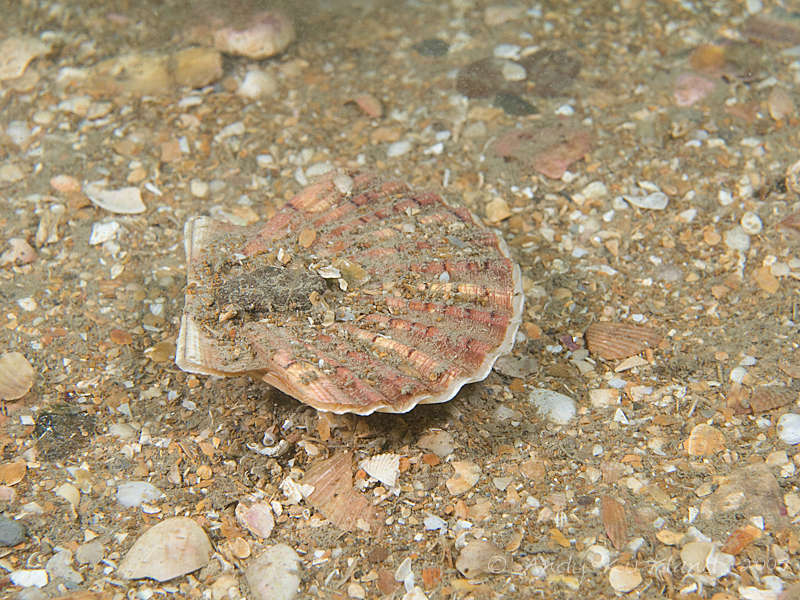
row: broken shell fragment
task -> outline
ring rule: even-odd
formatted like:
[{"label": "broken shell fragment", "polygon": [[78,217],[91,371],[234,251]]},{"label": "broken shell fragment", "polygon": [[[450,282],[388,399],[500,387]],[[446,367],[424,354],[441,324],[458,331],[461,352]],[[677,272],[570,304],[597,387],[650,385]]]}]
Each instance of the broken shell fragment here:
[{"label": "broken shell fragment", "polygon": [[185,227],[188,282],[176,356],[177,366],[189,372],[229,376],[252,374],[318,410],[339,413],[407,412],[419,404],[446,402],[465,384],[486,378],[497,358],[511,350],[521,318],[523,299],[519,267],[512,261],[506,244],[466,209],[447,205],[438,194],[413,190],[401,182],[352,173],[353,186],[344,192],[336,184],[337,174],[333,171],[300,192],[264,224],[240,227],[205,217],[190,218]]},{"label": "broken shell fragment", "polygon": [[380,530],[384,518],[383,511],[371,505],[367,497],[353,489],[352,478],[352,454],[348,452],[340,452],[330,458],[315,462],[307,471],[302,484],[312,488],[312,492],[308,494],[307,501],[324,515],[336,526],[347,531],[359,530],[374,533]]},{"label": "broken shell fragment", "polygon": [[635,355],[647,349],[658,346],[662,340],[661,335],[650,327],[622,323],[604,322],[595,322],[588,327],[584,335],[589,351],[605,359],[624,359]]},{"label": "broken shell fragment", "polygon": [[32,387],[35,373],[33,368],[24,355],[18,352],[10,352],[0,356],[0,400],[16,400],[25,396]]},{"label": "broken shell fragment", "polygon": [[511,562],[506,554],[491,542],[482,540],[473,540],[466,545],[461,552],[456,562],[456,568],[466,577],[473,578],[488,574],[494,574],[501,573],[507,570]]},{"label": "broken shell fragment", "polygon": [[116,574],[125,579],[137,579],[148,578],[163,582],[170,580],[203,567],[209,562],[212,552],[211,544],[203,529],[192,519],[185,517],[172,517],[160,522],[149,529],[137,539],[120,564]]}]

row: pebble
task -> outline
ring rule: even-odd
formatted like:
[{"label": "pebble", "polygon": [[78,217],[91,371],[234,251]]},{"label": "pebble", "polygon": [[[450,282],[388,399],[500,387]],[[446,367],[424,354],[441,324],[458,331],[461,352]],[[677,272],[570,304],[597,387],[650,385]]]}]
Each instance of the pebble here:
[{"label": "pebble", "polygon": [[269,538],[275,526],[274,519],[270,505],[263,502],[259,502],[248,507],[240,502],[235,509],[235,515],[238,523],[256,536],[263,538]]},{"label": "pebble", "polygon": [[438,57],[445,56],[449,50],[449,44],[441,39],[435,38],[429,38],[413,46],[413,49],[423,56],[432,57]]},{"label": "pebble", "polygon": [[516,94],[504,92],[500,92],[496,94],[493,105],[503,110],[506,114],[516,116],[522,116],[535,114],[539,111],[535,106]]},{"label": "pebble", "polygon": [[775,120],[780,120],[790,116],[794,113],[796,109],[791,95],[783,89],[775,86],[770,93],[767,100],[768,108],[771,117]]},{"label": "pebble", "polygon": [[161,582],[170,580],[201,568],[208,564],[212,554],[211,543],[202,528],[192,519],[185,517],[172,517],[154,525],[138,538],[119,565],[117,572],[118,576],[127,579],[151,578]]},{"label": "pebble", "polygon": [[266,549],[247,566],[245,574],[251,592],[255,600],[291,600],[296,597],[300,583],[301,575],[301,561],[296,552],[286,544],[277,544]]},{"label": "pebble", "polygon": [[684,545],[680,552],[680,556],[685,570],[691,573],[700,573],[704,571],[706,566],[706,561],[713,548],[712,542],[702,541],[693,541]]},{"label": "pebble", "polygon": [[444,458],[453,452],[455,448],[454,440],[451,434],[443,430],[434,430],[421,436],[417,443],[418,447],[428,450],[436,455],[440,458]]},{"label": "pebble", "polygon": [[148,482],[140,481],[128,481],[119,484],[117,488],[117,499],[119,503],[126,507],[137,507],[144,503],[156,501],[165,495],[156,487]]},{"label": "pebble", "polygon": [[497,197],[487,203],[485,210],[486,218],[489,223],[498,223],[503,220],[508,218],[512,215],[510,209],[506,201],[503,198]]},{"label": "pebble", "polygon": [[241,598],[239,590],[239,583],[237,577],[232,574],[228,573],[220,576],[216,579],[210,587],[211,595],[211,600],[229,600]]},{"label": "pebble", "polygon": [[260,69],[251,69],[246,74],[237,91],[238,96],[250,99],[257,99],[272,95],[277,91],[278,84],[276,79],[272,74]]},{"label": "pebble", "polygon": [[387,156],[390,158],[397,157],[405,154],[412,149],[412,145],[410,141],[406,140],[400,140],[389,145],[387,149]]},{"label": "pebble", "polygon": [[464,493],[473,487],[479,479],[481,474],[481,470],[479,466],[471,461],[453,461],[451,464],[454,470],[454,475],[446,481],[446,486],[452,495],[459,495]]},{"label": "pebble", "polygon": [[91,234],[88,242],[90,246],[99,245],[114,239],[121,227],[119,223],[115,221],[109,221],[107,222],[98,222],[93,224]]},{"label": "pebble", "polygon": [[41,588],[48,584],[48,575],[46,570],[42,569],[21,569],[10,572],[9,576],[13,584],[23,587],[34,587]]},{"label": "pebble", "polygon": [[462,550],[456,562],[456,569],[468,578],[473,578],[488,574],[495,574],[507,571],[510,565],[510,561],[504,552],[492,543],[484,540],[471,540]]},{"label": "pebble", "polygon": [[800,443],[800,414],[792,413],[786,413],[779,418],[777,425],[777,430],[778,436],[785,444],[795,445]]},{"label": "pebble", "polygon": [[32,132],[25,121],[20,121],[16,120],[9,123],[6,129],[6,134],[16,146],[24,146],[31,136]]},{"label": "pebble", "polygon": [[763,227],[762,221],[758,215],[752,212],[748,211],[741,216],[740,225],[745,233],[751,235],[755,235],[761,232]]},{"label": "pebble", "polygon": [[48,574],[51,579],[60,579],[64,581],[68,584],[76,585],[82,582],[84,577],[71,567],[73,555],[72,551],[66,549],[62,549],[55,553],[46,563],[45,568]]},{"label": "pebble", "polygon": [[435,531],[437,530],[443,533],[446,533],[448,527],[446,521],[437,516],[433,515],[428,515],[423,519],[423,524],[426,530]]},{"label": "pebble", "polygon": [[741,226],[736,226],[724,233],[724,241],[727,247],[732,250],[736,250],[744,252],[748,250],[750,246],[750,237]]},{"label": "pebble", "polygon": [[718,550],[717,548],[712,548],[712,551],[708,555],[706,561],[706,569],[710,575],[718,579],[727,576],[731,571],[736,561],[735,556]]},{"label": "pebble", "polygon": [[654,192],[645,196],[637,195],[624,195],[623,198],[629,203],[639,208],[653,210],[663,210],[668,206],[669,200],[667,196],[662,192]]},{"label": "pebble", "polygon": [[38,110],[32,114],[32,121],[38,125],[49,125],[55,119],[55,115],[52,111],[46,110]]},{"label": "pebble", "polygon": [[346,195],[351,193],[354,183],[353,179],[348,175],[344,173],[339,173],[333,178],[333,182],[339,192]]},{"label": "pebble", "polygon": [[494,48],[493,54],[496,58],[513,59],[519,59],[521,47],[515,44],[500,44]]},{"label": "pebble", "polygon": [[47,54],[50,50],[50,46],[44,43],[34,36],[9,36],[4,39],[0,45],[0,80],[16,79],[22,75],[31,61],[39,56]]},{"label": "pebble", "polygon": [[74,96],[60,102],[57,107],[58,110],[76,115],[77,116],[84,117],[88,114],[89,108],[92,103],[91,97],[87,95],[81,95],[79,96]]},{"label": "pebble", "polygon": [[98,540],[92,540],[92,541],[79,545],[75,552],[75,556],[76,562],[80,565],[88,565],[92,566],[100,562],[104,555],[105,551],[102,543]]},{"label": "pebble", "polygon": [[524,67],[513,61],[505,61],[501,69],[503,77],[506,81],[521,81],[527,78],[527,73]]},{"label": "pebble", "polygon": [[576,415],[576,405],[574,400],[567,396],[547,389],[537,388],[532,391],[529,395],[529,401],[537,407],[539,415],[556,424],[565,425]]},{"label": "pebble", "polygon": [[190,183],[190,191],[193,196],[197,198],[204,198],[208,195],[209,189],[208,183],[198,179],[193,179]]},{"label": "pebble", "polygon": [[241,28],[231,26],[218,28],[213,34],[215,47],[222,52],[257,59],[262,59],[279,53],[286,49],[295,37],[295,30],[292,22],[289,17],[280,12],[274,11],[264,11],[249,17],[247,25]]},{"label": "pebble", "polygon": [[218,142],[226,139],[230,137],[241,136],[246,132],[245,124],[241,121],[237,121],[222,128],[214,138],[214,140]]},{"label": "pebble", "polygon": [[0,546],[7,547],[14,546],[22,542],[27,535],[25,527],[19,522],[2,515],[0,515]]},{"label": "pebble", "polygon": [[18,182],[25,178],[25,175],[21,168],[17,165],[12,163],[7,163],[0,166],[0,181],[10,183]]},{"label": "pebble", "polygon": [[77,193],[81,191],[81,184],[75,177],[64,174],[60,174],[52,177],[49,182],[50,186],[55,190],[61,193]]},{"label": "pebble", "polygon": [[626,593],[631,591],[642,583],[642,576],[638,569],[629,566],[621,565],[616,565],[610,569],[609,576],[609,583],[614,590],[619,593]]},{"label": "pebble", "polygon": [[484,8],[484,21],[489,27],[493,27],[520,18],[526,8],[520,5],[491,5]]},{"label": "pebble", "polygon": [[313,179],[330,172],[334,169],[333,165],[327,161],[322,162],[318,162],[311,165],[305,170],[305,177]]},{"label": "pebble", "polygon": [[733,202],[733,197],[730,191],[721,188],[718,192],[718,201],[721,206],[730,206]]}]

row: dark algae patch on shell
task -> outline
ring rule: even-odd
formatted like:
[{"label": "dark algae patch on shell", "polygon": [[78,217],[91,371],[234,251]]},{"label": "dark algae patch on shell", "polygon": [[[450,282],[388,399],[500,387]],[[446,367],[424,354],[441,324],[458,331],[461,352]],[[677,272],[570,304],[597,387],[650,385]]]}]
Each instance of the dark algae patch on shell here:
[{"label": "dark algae patch on shell", "polygon": [[186,222],[187,290],[176,361],[184,371],[221,375],[254,374],[288,394],[320,410],[340,413],[405,412],[420,403],[443,402],[453,397],[464,384],[486,378],[498,356],[510,351],[521,317],[523,298],[520,273],[504,242],[466,209],[446,204],[437,193],[413,190],[401,181],[379,179],[370,175],[329,175],[299,193],[265,223],[242,228],[205,217],[195,217]]}]

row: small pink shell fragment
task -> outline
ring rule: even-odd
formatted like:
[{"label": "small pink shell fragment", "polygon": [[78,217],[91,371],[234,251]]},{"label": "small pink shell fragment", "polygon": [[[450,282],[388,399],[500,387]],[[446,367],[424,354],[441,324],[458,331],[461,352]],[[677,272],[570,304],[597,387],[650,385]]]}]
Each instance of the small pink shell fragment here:
[{"label": "small pink shell fragment", "polygon": [[0,255],[0,266],[5,266],[10,264],[21,265],[29,264],[35,260],[37,255],[35,249],[25,240],[21,238],[12,238],[8,240],[9,248]]},{"label": "small pink shell fragment", "polygon": [[248,22],[240,27],[234,26],[221,27],[213,33],[215,47],[222,52],[257,59],[263,59],[281,52],[295,39],[295,31],[293,23],[289,17],[280,12],[274,11],[264,11],[251,16]]},{"label": "small pink shell fragment", "polygon": [[383,113],[383,107],[380,101],[374,96],[366,93],[355,96],[352,100],[366,115],[372,118],[380,118]]},{"label": "small pink shell fragment", "polygon": [[585,128],[565,122],[557,122],[552,126],[535,126],[523,129],[514,129],[501,136],[492,146],[492,152],[501,158],[514,160],[552,179],[560,179],[571,165],[589,153],[592,143],[591,134]]},{"label": "small pink shell fragment", "polygon": [[677,105],[685,107],[691,106],[707,97],[714,88],[715,84],[712,80],[699,75],[686,73],[680,75],[675,81],[674,96]]},{"label": "small pink shell fragment", "polygon": [[235,510],[235,515],[238,523],[255,535],[262,538],[269,538],[275,525],[271,507],[268,503],[260,502],[249,506],[239,503]]},{"label": "small pink shell fragment", "polygon": [[61,174],[52,177],[50,180],[50,186],[56,191],[63,193],[77,193],[81,191],[81,184],[75,177],[68,175]]}]

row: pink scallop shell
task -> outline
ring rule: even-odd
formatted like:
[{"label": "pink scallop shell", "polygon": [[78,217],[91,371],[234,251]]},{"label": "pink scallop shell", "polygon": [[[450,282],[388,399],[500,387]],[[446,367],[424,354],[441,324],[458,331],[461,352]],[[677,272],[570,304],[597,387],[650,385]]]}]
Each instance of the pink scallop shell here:
[{"label": "pink scallop shell", "polygon": [[466,209],[448,205],[435,193],[412,190],[405,183],[361,174],[348,175],[331,174],[300,192],[265,223],[242,228],[206,217],[192,217],[185,226],[188,282],[176,356],[177,366],[188,372],[219,375],[252,374],[318,410],[339,413],[407,412],[419,404],[449,401],[464,384],[485,379],[498,357],[510,351],[521,320],[523,297],[520,272],[503,240]]}]

